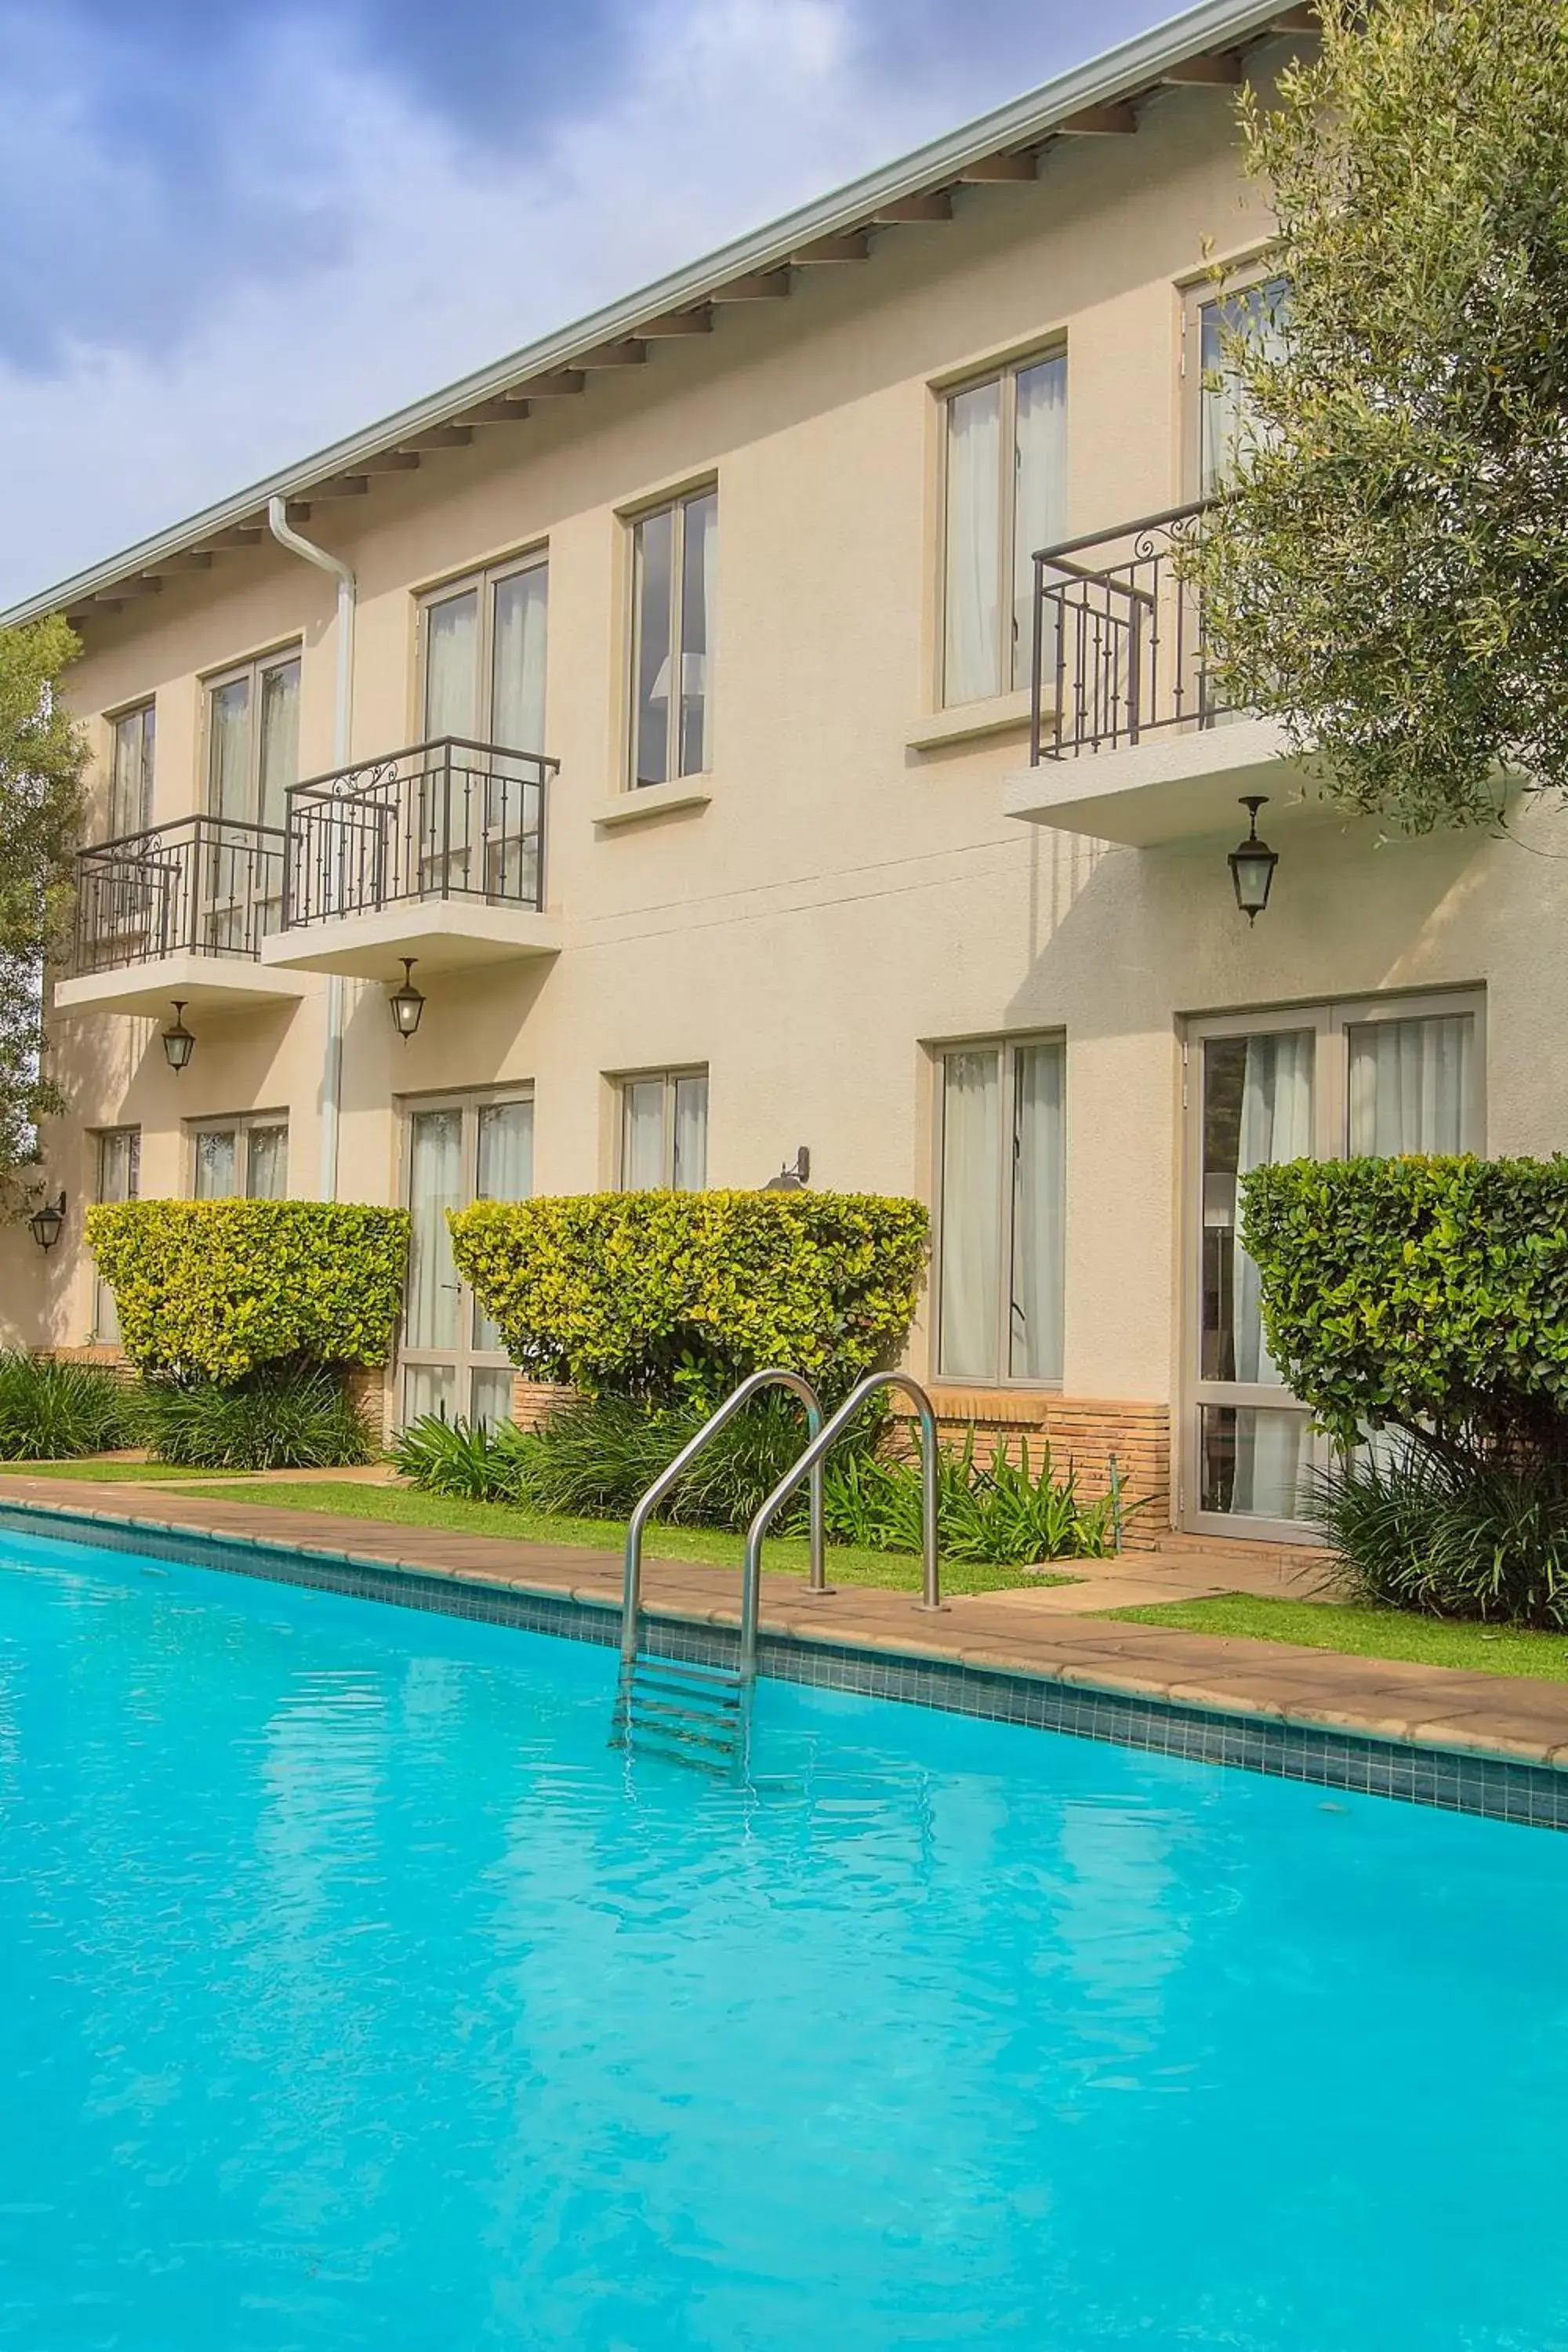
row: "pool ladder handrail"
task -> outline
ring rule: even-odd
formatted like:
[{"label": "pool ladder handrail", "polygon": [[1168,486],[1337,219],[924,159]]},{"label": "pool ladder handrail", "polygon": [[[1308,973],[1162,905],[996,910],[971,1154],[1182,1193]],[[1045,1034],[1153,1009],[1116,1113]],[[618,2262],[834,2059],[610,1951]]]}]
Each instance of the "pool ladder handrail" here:
[{"label": "pool ladder handrail", "polygon": [[900,1371],[876,1371],[862,1379],[826,1423],[812,1433],[807,1447],[761,1505],[747,1531],[743,1567],[740,1666],[741,1685],[747,1687],[755,1679],[763,1541],[773,1520],[805,1475],[820,1482],[824,1461],[868,1398],[884,1387],[900,1388],[915,1402],[921,1427],[922,1546],[922,1592],[917,1609],[935,1612],[946,1608],[941,1598],[938,1546],[938,1445],[935,1411],[927,1391],[911,1375]]},{"label": "pool ladder handrail", "polygon": [[[815,1446],[824,1428],[824,1411],[816,1391],[803,1375],[777,1367],[761,1370],[743,1380],[645,1491],[634,1509],[626,1538],[621,1653],[623,1669],[629,1674],[637,1659],[643,1540],[645,1528],[653,1512],[716,1434],[757,1392],[773,1386],[793,1392],[805,1407],[810,1446]],[[824,1486],[820,1455],[810,1465],[810,1560],[807,1591],[816,1596],[826,1595]],[[788,1488],[775,1490],[774,1507],[797,1483],[805,1464],[805,1456],[790,1474]]]}]

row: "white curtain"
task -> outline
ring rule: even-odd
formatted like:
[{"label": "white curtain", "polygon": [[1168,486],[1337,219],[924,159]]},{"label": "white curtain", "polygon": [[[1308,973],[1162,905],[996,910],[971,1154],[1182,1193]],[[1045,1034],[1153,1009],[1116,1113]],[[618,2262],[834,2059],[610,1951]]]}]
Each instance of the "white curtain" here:
[{"label": "white curtain", "polygon": [[1226,488],[1246,458],[1255,427],[1241,377],[1226,346],[1232,335],[1274,357],[1280,352],[1285,339],[1288,299],[1286,281],[1275,279],[1202,306],[1200,313],[1200,496],[1209,499]]},{"label": "white curtain", "polygon": [[445,1212],[458,1205],[460,1198],[461,1113],[452,1110],[416,1114],[411,1123],[410,1202],[412,1227],[405,1325],[406,1345],[416,1348],[453,1348],[458,1337],[458,1281]]},{"label": "white curtain", "polygon": [[[1237,1179],[1261,1165],[1311,1156],[1315,1146],[1314,1085],[1316,1040],[1310,1030],[1247,1038],[1237,1152]],[[1237,1410],[1235,1464],[1231,1509],[1237,1514],[1294,1518],[1307,1419],[1300,1413],[1243,1407]],[[1238,1213],[1233,1256],[1235,1376],[1237,1381],[1283,1386],[1283,1378],[1268,1349],[1263,1328],[1258,1269],[1242,1245]]]},{"label": "white curtain", "polygon": [[711,766],[710,656],[717,551],[717,495],[709,494],[689,501],[683,509],[683,536],[681,614],[681,693],[679,772],[682,775],[704,772]]},{"label": "white curtain", "polygon": [[251,1129],[247,1140],[247,1192],[249,1197],[273,1200],[286,1198],[288,1128],[283,1124]]},{"label": "white curtain", "polygon": [[230,1129],[200,1131],[195,1138],[194,1193],[198,1201],[230,1197],[237,1193],[237,1131]]},{"label": "white curtain", "polygon": [[152,787],[155,734],[154,708],[150,703],[121,719],[115,725],[108,835],[113,839],[146,827],[151,822]]},{"label": "white curtain", "polygon": [[663,1158],[665,1081],[658,1078],[628,1082],[623,1088],[623,1127],[620,1189],[626,1191],[660,1188],[666,1181]]},{"label": "white curtain", "polygon": [[996,1377],[997,1315],[1001,1244],[999,1052],[994,1048],[950,1052],[943,1059],[939,1349],[942,1373],[949,1377],[989,1380]]},{"label": "white curtain", "polygon": [[[138,1197],[140,1129],[124,1129],[103,1133],[99,1139],[98,1199],[101,1202],[123,1202]],[[113,1293],[108,1283],[95,1276],[93,1338],[102,1343],[118,1346],[121,1334]]]},{"label": "white curtain", "polygon": [[673,1186],[679,1191],[700,1191],[705,1187],[707,1170],[708,1086],[707,1076],[690,1076],[675,1080]]},{"label": "white curtain", "polygon": [[[1016,688],[1029,684],[1033,646],[1034,554],[1066,536],[1066,457],[1067,361],[1059,355],[1019,373],[1016,378],[1012,684]],[[1047,676],[1054,670],[1055,644],[1042,647],[1043,668]]]},{"label": "white curtain", "polygon": [[1352,1028],[1349,1036],[1350,1150],[1356,1155],[1387,1156],[1463,1152],[1476,1148],[1471,1110],[1474,1045],[1474,1016],[1466,1013],[1373,1023]]},{"label": "white curtain", "polygon": [[1064,1234],[1064,1047],[1053,1043],[1016,1048],[1015,1059],[1013,1236],[1010,1316],[1010,1371],[1015,1380],[1058,1381],[1062,1372]]},{"label": "white curtain", "polygon": [[469,1417],[471,1423],[492,1427],[510,1418],[512,1374],[510,1369],[477,1368],[471,1372]]},{"label": "white curtain", "polygon": [[249,679],[242,677],[212,688],[208,707],[209,746],[208,805],[212,814],[240,820],[249,818]]},{"label": "white curtain", "polygon": [[260,676],[258,822],[270,826],[282,827],[287,816],[286,791],[298,782],[298,749],[300,664],[297,659],[270,666]]},{"label": "white curtain", "polygon": [[455,1385],[455,1370],[450,1366],[410,1365],[405,1369],[403,1419],[405,1424],[429,1414],[436,1414],[449,1419],[452,1413]]},{"label": "white curtain", "polygon": [[[490,740],[504,748],[538,752],[544,745],[548,589],[547,567],[538,564],[497,582],[494,592]],[[476,731],[455,728],[450,732]]]},{"label": "white curtain", "polygon": [[667,781],[670,773],[669,707],[673,604],[674,510],[668,508],[639,521],[634,535],[635,600],[637,618],[637,685],[635,785],[648,785]]},{"label": "white curtain", "polygon": [[[526,1200],[532,1192],[533,1107],[530,1101],[481,1105],[478,1116],[476,1171],[476,1198],[505,1202]],[[501,1352],[505,1345],[500,1331],[475,1298],[473,1313],[473,1346],[479,1352]],[[476,1387],[481,1375],[475,1373]]]},{"label": "white curtain", "polygon": [[450,736],[476,739],[479,731],[478,690],[478,591],[469,590],[426,607],[425,737],[429,741]]},{"label": "white curtain", "polygon": [[1001,383],[994,381],[951,397],[947,404],[943,702],[957,705],[997,693],[1001,685],[999,653]]}]

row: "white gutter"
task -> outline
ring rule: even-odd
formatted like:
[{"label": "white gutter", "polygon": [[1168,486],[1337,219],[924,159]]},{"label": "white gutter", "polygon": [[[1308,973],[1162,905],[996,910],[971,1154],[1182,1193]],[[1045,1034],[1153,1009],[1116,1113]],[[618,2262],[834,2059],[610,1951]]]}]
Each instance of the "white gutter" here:
[{"label": "white gutter", "polygon": [[[336,638],[336,677],[333,765],[340,770],[347,767],[351,759],[352,699],[357,587],[353,572],[344,561],[305,538],[288,523],[285,498],[274,494],[268,500],[268,520],[272,535],[284,548],[335,577],[337,584]],[[336,1200],[338,1189],[340,1118],[345,992],[342,976],[330,974],[327,987],[325,1054],[321,1098],[321,1143],[319,1196],[325,1201]]]}]

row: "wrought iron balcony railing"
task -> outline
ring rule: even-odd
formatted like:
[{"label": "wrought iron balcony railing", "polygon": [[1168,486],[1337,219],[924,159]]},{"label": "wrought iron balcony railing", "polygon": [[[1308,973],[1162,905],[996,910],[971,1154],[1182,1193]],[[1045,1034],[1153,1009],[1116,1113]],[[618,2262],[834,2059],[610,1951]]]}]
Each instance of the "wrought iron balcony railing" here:
[{"label": "wrought iron balcony railing", "polygon": [[536,911],[544,908],[546,785],[558,762],[543,756],[446,737],[297,785],[288,794],[285,927],[293,929],[415,900],[463,898]]},{"label": "wrought iron balcony railing", "polygon": [[281,830],[207,815],[195,815],[79,851],[73,971],[79,976],[185,953],[256,959],[262,938],[281,926],[286,839]]},{"label": "wrought iron balcony railing", "polygon": [[1204,500],[1055,546],[1034,555],[1031,763],[1135,744],[1155,731],[1207,727],[1227,714],[1210,666],[1201,599],[1194,583],[1181,576],[1178,555],[1201,531],[1210,502]]}]

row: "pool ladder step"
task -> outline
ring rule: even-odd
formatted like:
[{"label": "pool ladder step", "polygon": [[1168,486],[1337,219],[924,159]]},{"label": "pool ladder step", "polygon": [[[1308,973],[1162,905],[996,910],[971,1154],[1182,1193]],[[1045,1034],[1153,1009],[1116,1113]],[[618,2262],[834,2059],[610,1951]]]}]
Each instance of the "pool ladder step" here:
[{"label": "pool ladder step", "polygon": [[615,1743],[630,1748],[661,1754],[717,1772],[728,1773],[742,1755],[745,1729],[742,1684],[739,1674],[725,1668],[698,1665],[641,1651],[622,1667],[613,1734]]}]

